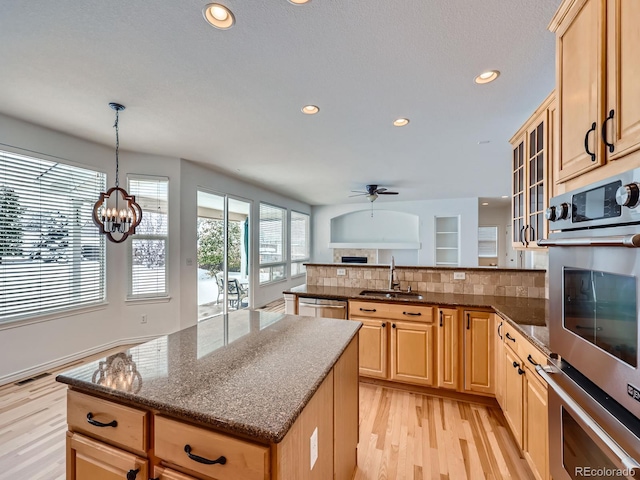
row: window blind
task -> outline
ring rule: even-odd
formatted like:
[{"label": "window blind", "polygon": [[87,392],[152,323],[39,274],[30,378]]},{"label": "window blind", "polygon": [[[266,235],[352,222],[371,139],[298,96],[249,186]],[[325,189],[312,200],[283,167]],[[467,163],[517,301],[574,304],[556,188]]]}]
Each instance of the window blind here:
[{"label": "window blind", "polygon": [[128,181],[129,186],[128,193],[136,196],[136,201],[141,207],[143,212],[141,224],[136,228],[136,232],[131,241],[129,297],[134,298],[160,297],[168,295],[166,262],[167,258],[168,224],[168,177],[155,177],[129,176]]},{"label": "window blind", "polygon": [[310,215],[292,211],[291,214],[291,261],[308,260],[310,255],[310,244],[309,240],[310,226]]},{"label": "window blind", "polygon": [[92,220],[92,207],[106,187],[106,174],[53,161],[0,151],[0,323],[101,302],[105,300],[105,239]]},{"label": "window blind", "polygon": [[277,263],[281,263],[285,261],[284,252],[284,230],[286,215],[286,210],[282,208],[262,203],[261,202],[260,207],[259,234],[259,243],[260,265]]},{"label": "window blind", "polygon": [[490,226],[488,227],[478,227],[478,257],[498,257],[498,228],[495,226]]}]

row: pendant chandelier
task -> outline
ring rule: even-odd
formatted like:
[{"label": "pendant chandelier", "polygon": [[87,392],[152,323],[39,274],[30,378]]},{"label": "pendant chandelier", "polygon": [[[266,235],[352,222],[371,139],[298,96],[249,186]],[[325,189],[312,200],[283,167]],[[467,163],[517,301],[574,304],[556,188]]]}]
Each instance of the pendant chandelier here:
[{"label": "pendant chandelier", "polygon": [[111,241],[115,243],[121,243],[130,235],[135,234],[135,230],[142,220],[142,211],[140,206],[136,203],[134,195],[129,195],[125,189],[119,187],[119,113],[126,108],[118,103],[109,103],[110,107],[116,112],[116,118],[114,126],[116,133],[116,162],[115,185],[106,192],[102,192],[98,200],[93,206],[93,221],[100,230]]}]

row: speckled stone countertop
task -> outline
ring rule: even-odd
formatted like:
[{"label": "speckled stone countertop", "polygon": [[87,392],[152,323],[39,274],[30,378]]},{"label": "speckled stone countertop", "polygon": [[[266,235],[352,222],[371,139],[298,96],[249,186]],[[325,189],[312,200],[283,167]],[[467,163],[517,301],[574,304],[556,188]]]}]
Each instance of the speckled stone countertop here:
[{"label": "speckled stone countertop", "polygon": [[[56,379],[80,390],[140,407],[148,407],[170,416],[205,425],[220,431],[249,437],[263,443],[280,442],[360,328],[362,323],[243,310],[201,322],[197,325],[151,341],[128,350],[60,374]],[[100,373],[118,357],[134,362],[142,380],[133,382],[131,387],[98,385]]]},{"label": "speckled stone countertop", "polygon": [[549,326],[548,300],[533,298],[446,293],[426,292],[414,292],[422,295],[424,299],[400,300],[387,298],[383,294],[379,296],[364,296],[359,293],[366,289],[347,287],[331,287],[307,285],[302,285],[283,292],[301,297],[346,300],[350,299],[366,301],[380,301],[410,304],[428,304],[442,306],[492,308],[499,315],[511,324],[524,335],[538,348],[546,355],[550,355],[549,342]]}]

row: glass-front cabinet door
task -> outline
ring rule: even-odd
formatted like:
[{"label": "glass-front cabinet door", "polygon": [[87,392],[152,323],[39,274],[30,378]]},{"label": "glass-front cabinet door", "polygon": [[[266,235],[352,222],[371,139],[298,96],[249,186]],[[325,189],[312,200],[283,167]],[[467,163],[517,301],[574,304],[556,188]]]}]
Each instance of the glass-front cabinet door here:
[{"label": "glass-front cabinet door", "polygon": [[525,202],[525,174],[524,151],[525,138],[523,134],[518,141],[517,139],[513,150],[512,173],[512,241],[514,248],[521,248],[525,246],[524,234],[525,224],[525,216],[524,212]]}]

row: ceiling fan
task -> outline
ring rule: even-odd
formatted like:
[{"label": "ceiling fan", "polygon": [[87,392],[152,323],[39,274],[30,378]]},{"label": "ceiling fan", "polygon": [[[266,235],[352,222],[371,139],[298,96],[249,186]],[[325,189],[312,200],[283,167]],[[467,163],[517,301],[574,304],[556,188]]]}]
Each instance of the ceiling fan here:
[{"label": "ceiling fan", "polygon": [[349,197],[362,196],[366,196],[370,202],[374,202],[378,197],[378,195],[398,195],[398,192],[388,191],[388,189],[383,187],[378,189],[378,185],[366,185],[366,192],[360,191],[351,191],[356,194]]}]

